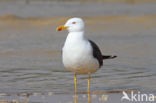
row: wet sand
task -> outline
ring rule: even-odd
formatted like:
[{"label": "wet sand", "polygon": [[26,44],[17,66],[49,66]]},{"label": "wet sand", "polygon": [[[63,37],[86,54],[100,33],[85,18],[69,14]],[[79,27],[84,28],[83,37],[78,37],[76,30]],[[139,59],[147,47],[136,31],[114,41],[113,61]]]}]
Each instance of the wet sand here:
[{"label": "wet sand", "polygon": [[[156,45],[155,47],[156,41],[156,21],[155,4],[150,4],[122,5],[120,9],[116,9],[121,6],[116,6],[113,8],[114,5],[110,4],[106,7],[104,7],[100,3],[98,8],[94,11],[87,9],[85,11],[73,9],[73,12],[67,10],[76,6],[77,9],[79,4],[58,4],[58,7],[52,5],[52,8],[57,8],[63,5],[57,12],[51,13],[51,5],[49,4],[49,9],[46,7],[48,4],[43,4],[43,8],[39,12],[38,9],[42,4],[33,4],[24,7],[26,9],[17,10],[17,8],[23,8],[21,4],[18,7],[17,4],[5,7],[8,3],[4,5],[0,4],[0,70],[0,103],[40,103],[74,103],[75,98],[73,93],[74,89],[73,74],[64,68],[61,61],[61,49],[67,35],[67,31],[59,32],[55,31],[56,27],[65,23],[65,21],[73,15],[80,16],[86,21],[86,37],[95,41],[99,46],[104,55],[110,54],[119,56],[117,59],[104,61],[104,66],[99,71],[92,75],[91,84],[91,93],[90,95],[92,103],[121,103],[122,91],[127,91],[130,95],[130,91],[141,91],[141,93],[156,93]],[[88,96],[86,92],[87,88],[87,76],[78,76],[78,103],[88,103]],[[90,5],[85,3],[82,8],[88,7]],[[29,7],[33,8],[30,13]],[[46,13],[42,12],[47,9]],[[64,10],[64,12],[58,12]]]}]

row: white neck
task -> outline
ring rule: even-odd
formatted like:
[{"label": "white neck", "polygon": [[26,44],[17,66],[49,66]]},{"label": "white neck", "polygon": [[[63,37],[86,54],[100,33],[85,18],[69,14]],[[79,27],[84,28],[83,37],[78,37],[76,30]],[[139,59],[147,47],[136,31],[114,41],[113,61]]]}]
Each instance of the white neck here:
[{"label": "white neck", "polygon": [[70,41],[74,40],[75,41],[84,39],[84,32],[70,32],[68,35],[66,40],[72,40]]},{"label": "white neck", "polygon": [[69,33],[66,39],[65,44],[65,45],[68,44],[66,45],[71,45],[75,43],[77,43],[81,41],[85,40],[84,33],[84,31],[80,31],[82,32],[69,32]]}]

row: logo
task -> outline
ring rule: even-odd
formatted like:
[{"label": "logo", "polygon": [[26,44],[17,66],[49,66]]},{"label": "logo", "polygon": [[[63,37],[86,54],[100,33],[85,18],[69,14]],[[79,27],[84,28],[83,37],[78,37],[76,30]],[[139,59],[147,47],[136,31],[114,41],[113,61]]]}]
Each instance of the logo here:
[{"label": "logo", "polygon": [[124,90],[122,93],[123,95],[121,99],[121,101],[127,100],[128,101],[140,101],[138,102],[149,101],[150,102],[155,101],[155,95],[153,94],[144,94],[146,93],[142,94],[140,94],[142,93],[138,91],[137,93],[134,93],[134,91],[130,91],[132,92],[128,95]]}]

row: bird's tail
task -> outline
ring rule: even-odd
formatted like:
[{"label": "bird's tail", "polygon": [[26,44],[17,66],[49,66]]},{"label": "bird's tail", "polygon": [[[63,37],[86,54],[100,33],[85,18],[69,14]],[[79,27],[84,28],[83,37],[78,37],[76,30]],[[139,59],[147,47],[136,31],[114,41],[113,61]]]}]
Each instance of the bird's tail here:
[{"label": "bird's tail", "polygon": [[106,55],[101,56],[103,57],[103,60],[108,59],[113,59],[117,57],[118,56]]}]

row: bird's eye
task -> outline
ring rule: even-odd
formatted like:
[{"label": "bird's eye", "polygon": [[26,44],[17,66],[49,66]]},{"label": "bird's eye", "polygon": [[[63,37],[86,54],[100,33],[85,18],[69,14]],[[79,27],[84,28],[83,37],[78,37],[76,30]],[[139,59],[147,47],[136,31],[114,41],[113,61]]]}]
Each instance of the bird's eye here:
[{"label": "bird's eye", "polygon": [[76,22],[72,22],[72,24],[76,24]]}]

